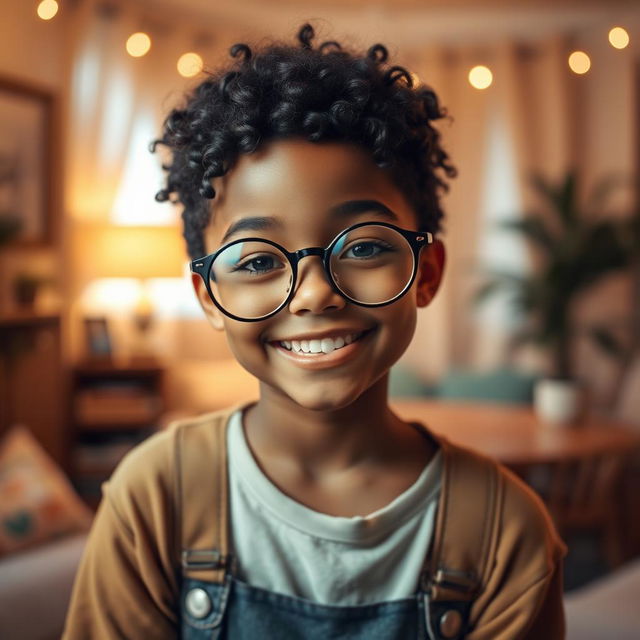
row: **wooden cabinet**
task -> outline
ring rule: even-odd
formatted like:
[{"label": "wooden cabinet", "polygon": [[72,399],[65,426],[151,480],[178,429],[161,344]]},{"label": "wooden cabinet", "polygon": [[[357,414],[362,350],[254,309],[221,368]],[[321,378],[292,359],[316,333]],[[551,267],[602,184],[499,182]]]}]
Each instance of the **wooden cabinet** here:
[{"label": "wooden cabinet", "polygon": [[72,450],[72,474],[77,490],[89,505],[96,507],[100,499],[102,483],[108,478],[125,453],[154,432],[165,409],[164,369],[156,363],[149,362],[114,364],[108,361],[96,361],[81,364],[74,368],[72,379],[72,416],[74,439]]},{"label": "wooden cabinet", "polygon": [[43,316],[27,313],[0,317],[0,434],[5,432],[12,424],[21,424],[29,428],[53,459],[64,468],[68,470],[69,426],[66,417],[66,396],[68,385],[62,364],[60,318],[56,315]]}]

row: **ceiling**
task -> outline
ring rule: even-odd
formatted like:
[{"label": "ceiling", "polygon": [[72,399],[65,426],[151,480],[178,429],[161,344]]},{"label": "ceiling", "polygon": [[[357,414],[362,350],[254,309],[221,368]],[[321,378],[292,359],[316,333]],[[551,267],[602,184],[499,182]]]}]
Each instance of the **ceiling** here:
[{"label": "ceiling", "polygon": [[323,35],[353,36],[364,41],[381,40],[391,45],[444,44],[474,43],[502,37],[509,37],[529,40],[560,33],[574,33],[605,25],[623,24],[640,28],[640,3],[636,0],[129,0],[158,16],[163,15],[196,22],[205,29],[228,30],[251,37],[270,36],[290,38],[303,22],[310,20]]}]

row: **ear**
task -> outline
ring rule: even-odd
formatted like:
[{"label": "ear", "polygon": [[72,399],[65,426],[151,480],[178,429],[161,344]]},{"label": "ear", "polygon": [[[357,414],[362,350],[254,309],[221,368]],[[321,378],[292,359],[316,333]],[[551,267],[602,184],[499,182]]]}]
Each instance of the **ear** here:
[{"label": "ear", "polygon": [[444,245],[440,240],[436,239],[433,243],[423,248],[420,254],[417,278],[417,306],[424,307],[429,304],[437,292],[441,282],[445,265],[446,254]]},{"label": "ear", "polygon": [[222,314],[210,298],[205,284],[200,275],[192,272],[191,276],[195,294],[209,322],[215,330],[224,331],[224,324]]}]

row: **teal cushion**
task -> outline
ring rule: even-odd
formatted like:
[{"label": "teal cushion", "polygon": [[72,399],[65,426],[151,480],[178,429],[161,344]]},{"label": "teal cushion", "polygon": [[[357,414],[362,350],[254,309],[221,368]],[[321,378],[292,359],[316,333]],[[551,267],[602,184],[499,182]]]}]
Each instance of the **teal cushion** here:
[{"label": "teal cushion", "polygon": [[511,369],[499,369],[494,371],[481,373],[455,370],[449,372],[437,386],[437,395],[442,398],[475,400],[515,404],[531,404],[533,396],[533,388],[536,380],[536,376]]},{"label": "teal cushion", "polygon": [[401,365],[396,365],[391,368],[389,378],[389,395],[393,397],[416,397],[433,396],[435,393],[435,388],[427,384],[409,369]]}]

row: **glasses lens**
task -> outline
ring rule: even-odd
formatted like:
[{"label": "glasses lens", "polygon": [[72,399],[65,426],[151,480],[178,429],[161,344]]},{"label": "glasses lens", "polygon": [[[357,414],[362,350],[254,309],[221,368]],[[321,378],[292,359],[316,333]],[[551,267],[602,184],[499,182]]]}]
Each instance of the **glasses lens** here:
[{"label": "glasses lens", "polygon": [[217,256],[212,265],[209,276],[210,285],[215,299],[230,314],[245,319],[258,319],[275,311],[287,298],[292,280],[292,270],[289,260],[281,251],[269,243],[257,241],[248,241],[231,244]]},{"label": "glasses lens", "polygon": [[403,235],[393,229],[373,224],[347,231],[338,238],[330,257],[330,267],[332,276],[337,286],[345,295],[354,300],[366,304],[379,304],[391,301],[404,291],[412,278],[414,266],[413,250]]}]

